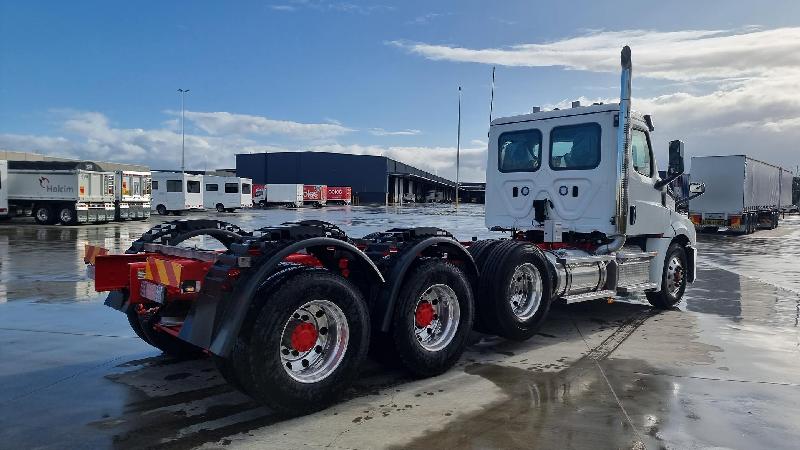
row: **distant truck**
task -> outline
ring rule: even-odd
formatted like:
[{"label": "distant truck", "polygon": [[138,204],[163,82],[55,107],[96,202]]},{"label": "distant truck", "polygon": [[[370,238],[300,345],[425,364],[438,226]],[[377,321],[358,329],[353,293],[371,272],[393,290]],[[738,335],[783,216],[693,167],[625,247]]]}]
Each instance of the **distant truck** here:
[{"label": "distant truck", "polygon": [[93,162],[79,161],[8,161],[8,189],[7,193],[10,212],[12,216],[33,216],[38,224],[51,225],[59,222],[64,225],[74,225],[80,223],[104,223],[114,219],[114,194],[115,186],[114,173],[106,171]]},{"label": "distant truck", "polygon": [[708,156],[692,158],[691,173],[692,178],[702,180],[706,185],[706,193],[689,202],[689,216],[697,230],[716,230],[723,228],[742,234],[751,234],[757,229],[773,229],[778,227],[780,208],[791,203],[792,173],[780,167],[742,155],[730,155],[728,156]]},{"label": "distant truck", "polygon": [[352,187],[341,187],[327,186],[327,203],[335,204],[339,204],[350,205],[352,202]]},{"label": "distant truck", "polygon": [[0,220],[10,218],[10,214],[8,200],[8,195],[7,191],[8,187],[7,181],[8,173],[8,165],[6,160],[0,160]]},{"label": "distant truck", "polygon": [[115,197],[114,201],[115,211],[115,220],[120,221],[128,219],[135,220],[143,220],[150,217],[151,199],[151,172],[147,171],[127,171],[124,170],[115,172]]},{"label": "distant truck", "polygon": [[152,179],[151,209],[162,215],[172,214],[179,215],[185,211],[198,210],[204,210],[204,204],[202,188],[203,175],[192,174],[183,172],[153,171]]},{"label": "distant truck", "polygon": [[303,185],[303,200],[304,204],[308,204],[316,206],[322,206],[326,205],[327,201],[327,185]]},{"label": "distant truck", "polygon": [[203,200],[205,209],[215,209],[219,212],[232,212],[238,209],[245,208],[251,208],[253,204],[252,189],[252,180],[248,178],[242,178],[235,176],[204,175],[204,189]]},{"label": "distant truck", "polygon": [[304,203],[304,185],[300,184],[272,184],[260,185],[255,185],[255,194],[253,198],[253,202],[261,207],[272,206],[278,206],[301,207]]}]

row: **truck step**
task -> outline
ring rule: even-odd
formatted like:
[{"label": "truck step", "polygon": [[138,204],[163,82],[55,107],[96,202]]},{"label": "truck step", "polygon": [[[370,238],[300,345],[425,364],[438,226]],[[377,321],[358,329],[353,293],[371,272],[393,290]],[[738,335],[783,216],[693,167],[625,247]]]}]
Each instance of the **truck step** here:
[{"label": "truck step", "polygon": [[617,293],[622,294],[627,294],[635,292],[640,292],[650,290],[658,289],[658,283],[648,282],[638,284],[622,286],[618,287]]},{"label": "truck step", "polygon": [[616,292],[612,290],[600,290],[602,291],[597,291],[573,295],[563,297],[567,304],[575,303],[602,298],[613,298],[616,296]]}]

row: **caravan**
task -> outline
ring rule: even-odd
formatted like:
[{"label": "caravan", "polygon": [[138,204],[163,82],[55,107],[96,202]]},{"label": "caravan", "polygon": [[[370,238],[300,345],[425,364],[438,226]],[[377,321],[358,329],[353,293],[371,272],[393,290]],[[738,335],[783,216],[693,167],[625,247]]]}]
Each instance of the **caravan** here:
[{"label": "caravan", "polygon": [[241,178],[234,176],[204,175],[204,195],[203,200],[205,209],[215,209],[219,212],[232,212],[237,209],[252,207],[253,202],[252,191],[252,180],[248,178]]},{"label": "caravan", "polygon": [[203,175],[199,175],[182,172],[152,171],[151,209],[161,215],[165,215],[171,212],[178,216],[183,211],[203,209],[203,194],[202,189]]}]

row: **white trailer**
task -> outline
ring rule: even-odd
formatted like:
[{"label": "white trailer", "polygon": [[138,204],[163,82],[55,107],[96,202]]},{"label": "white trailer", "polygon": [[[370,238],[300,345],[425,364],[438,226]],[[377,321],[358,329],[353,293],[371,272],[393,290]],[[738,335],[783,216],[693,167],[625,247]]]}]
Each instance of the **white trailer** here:
[{"label": "white trailer", "polygon": [[114,217],[114,173],[103,171],[96,163],[80,161],[8,161],[8,201],[12,216],[23,216],[32,215],[39,224],[52,224],[59,222],[65,225],[94,222],[99,223],[111,221]]},{"label": "white trailer", "polygon": [[0,220],[10,218],[10,213],[8,201],[7,185],[8,169],[8,163],[4,160],[0,160]]},{"label": "white trailer", "polygon": [[203,175],[193,174],[183,172],[153,171],[151,185],[151,209],[162,215],[172,213],[179,216],[183,211],[204,210],[202,189]]},{"label": "white trailer", "polygon": [[[783,168],[751,158],[745,155],[692,157],[691,176],[706,183],[706,194],[689,202],[689,212],[690,218],[698,230],[716,230],[723,228],[739,233],[746,234],[752,233],[758,228],[772,229],[777,227],[781,202],[782,176]],[[791,181],[787,190],[791,196]]]},{"label": "white trailer", "polygon": [[115,171],[115,220],[123,220],[127,219],[136,220],[141,220],[146,219],[150,216],[151,184],[151,172],[129,171]]},{"label": "white trailer", "polygon": [[268,184],[264,186],[263,193],[257,200],[260,206],[275,205],[295,207],[301,207],[304,203],[304,184]]},{"label": "white trailer", "polygon": [[252,207],[252,180],[248,178],[242,178],[234,176],[204,175],[204,207],[207,209],[215,209],[219,212],[232,212],[237,209]]},{"label": "white trailer", "polygon": [[786,169],[780,168],[780,203],[779,205],[781,209],[785,209],[792,205],[793,185],[794,173]]}]

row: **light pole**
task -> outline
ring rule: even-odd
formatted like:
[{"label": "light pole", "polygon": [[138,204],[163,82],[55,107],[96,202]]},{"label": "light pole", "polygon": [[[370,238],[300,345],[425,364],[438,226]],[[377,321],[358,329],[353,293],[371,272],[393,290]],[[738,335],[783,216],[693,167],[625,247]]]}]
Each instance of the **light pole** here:
[{"label": "light pole", "polygon": [[181,172],[185,172],[185,129],[184,122],[185,124],[184,101],[184,95],[190,91],[189,89],[180,89],[176,90],[180,93],[181,97],[181,124],[182,144],[181,167]]},{"label": "light pole", "polygon": [[460,85],[458,88],[458,118],[457,141],[456,170],[456,187],[455,191],[456,197],[455,201],[457,209],[459,205],[460,170],[460,144],[461,122],[461,100],[462,90]]}]

